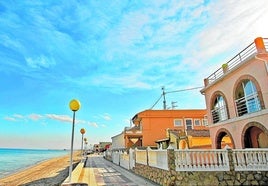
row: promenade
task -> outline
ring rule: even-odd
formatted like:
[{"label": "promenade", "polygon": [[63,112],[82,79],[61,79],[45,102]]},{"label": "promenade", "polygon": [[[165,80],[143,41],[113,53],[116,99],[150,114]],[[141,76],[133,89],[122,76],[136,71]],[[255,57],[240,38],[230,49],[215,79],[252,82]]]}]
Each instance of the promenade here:
[{"label": "promenade", "polygon": [[147,185],[149,186],[153,186],[157,185],[148,180],[141,177],[117,165],[116,165],[109,161],[105,159],[100,155],[94,155],[89,155],[85,163],[79,163],[77,167],[73,170],[71,184],[68,182],[69,178],[66,179],[62,185],[62,186],[73,185],[78,185],[79,182],[80,184],[81,185],[98,186],[109,185],[113,185],[136,186],[143,186]]}]

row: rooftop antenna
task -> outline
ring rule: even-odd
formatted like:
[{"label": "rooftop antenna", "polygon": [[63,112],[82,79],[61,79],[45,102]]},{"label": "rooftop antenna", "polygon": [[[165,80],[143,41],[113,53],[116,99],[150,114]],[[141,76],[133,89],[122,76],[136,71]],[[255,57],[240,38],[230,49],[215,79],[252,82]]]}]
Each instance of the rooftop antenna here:
[{"label": "rooftop antenna", "polygon": [[[150,109],[150,110],[153,109],[154,106],[159,102],[163,95],[163,109],[166,110],[167,108],[165,96],[166,94],[180,92],[185,91],[189,91],[191,90],[203,88],[204,87],[199,86],[201,87],[196,87],[185,89],[178,90],[165,92],[165,88],[166,87],[162,86],[162,93],[160,97],[158,99]],[[177,107],[176,105],[172,107]],[[172,106],[174,104],[173,102]]]},{"label": "rooftop antenna", "polygon": [[174,101],[171,102],[172,108],[173,111],[177,106],[178,105],[174,105],[178,102],[172,102]]},{"label": "rooftop antenna", "polygon": [[165,91],[165,87],[163,85],[162,89],[163,101],[163,109],[166,110],[166,104],[165,93],[166,95]]}]

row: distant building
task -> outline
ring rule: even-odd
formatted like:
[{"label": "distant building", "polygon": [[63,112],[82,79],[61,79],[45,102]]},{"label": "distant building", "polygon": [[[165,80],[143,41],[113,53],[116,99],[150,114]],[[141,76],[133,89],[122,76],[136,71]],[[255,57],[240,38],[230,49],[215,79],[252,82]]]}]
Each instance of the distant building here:
[{"label": "distant building", "polygon": [[229,141],[232,148],[268,148],[268,54],[266,48],[268,45],[268,38],[262,39],[264,38],[259,37],[252,43],[217,70],[204,80],[205,87],[200,91],[204,95],[206,100],[207,114],[208,121],[212,143],[212,148],[223,148],[225,143]]},{"label": "distant building", "polygon": [[112,140],[112,144],[111,149],[114,150],[121,150],[126,148],[125,143],[124,136],[124,132],[119,133],[121,134],[116,135],[111,138]]},{"label": "distant building", "polygon": [[98,144],[94,144],[93,149],[94,152],[101,152],[106,151],[109,147],[110,149],[110,147],[112,143],[110,142],[101,142]]},{"label": "distant building", "polygon": [[160,142],[159,140],[168,138],[171,136],[167,136],[167,129],[172,133],[175,131],[179,131],[183,132],[187,135],[190,131],[201,130],[208,130],[207,124],[206,113],[206,109],[191,109],[187,110],[146,110],[139,113],[135,115],[132,119],[133,125],[135,126],[125,131],[125,142],[128,147],[137,146],[146,147],[150,146],[151,147],[156,147]]}]

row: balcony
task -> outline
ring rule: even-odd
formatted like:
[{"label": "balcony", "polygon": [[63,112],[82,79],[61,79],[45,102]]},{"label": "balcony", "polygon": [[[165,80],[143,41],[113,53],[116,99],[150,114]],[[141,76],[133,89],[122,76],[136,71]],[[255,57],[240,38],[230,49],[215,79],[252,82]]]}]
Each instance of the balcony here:
[{"label": "balcony", "polygon": [[[212,84],[224,76],[224,74],[236,68],[243,63],[255,56],[258,52],[256,46],[254,42],[253,42],[249,45],[235,56],[230,60],[224,64],[223,64],[221,68],[217,69],[216,71],[206,78],[205,79],[205,85],[206,87]],[[268,38],[263,38],[264,45],[268,50]]]}]

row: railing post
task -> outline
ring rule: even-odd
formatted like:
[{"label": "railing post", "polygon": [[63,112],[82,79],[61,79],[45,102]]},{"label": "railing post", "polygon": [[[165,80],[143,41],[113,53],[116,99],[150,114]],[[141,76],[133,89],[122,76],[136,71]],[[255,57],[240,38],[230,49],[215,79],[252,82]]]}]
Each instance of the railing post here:
[{"label": "railing post", "polygon": [[149,161],[150,156],[149,151],[152,150],[149,146],[146,148],[147,164],[149,166],[150,165],[149,163],[150,159]]},{"label": "railing post", "polygon": [[234,171],[234,164],[233,153],[232,149],[228,146],[226,146],[228,157],[229,164],[230,170],[230,171]]},{"label": "railing post", "polygon": [[168,165],[169,171],[174,171],[176,170],[175,159],[175,153],[173,148],[170,144],[169,147],[167,149]]}]

